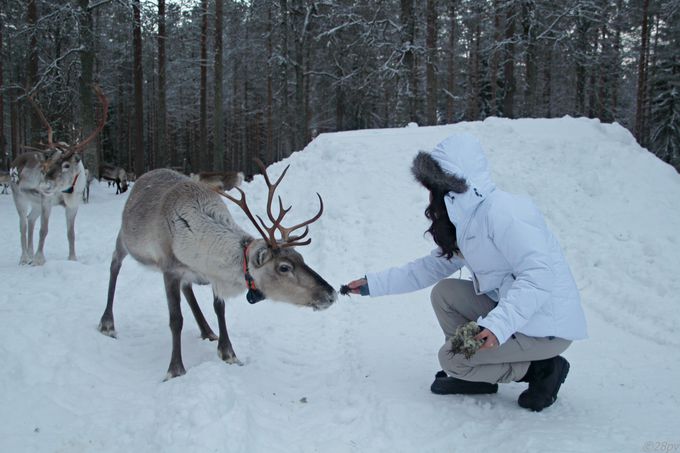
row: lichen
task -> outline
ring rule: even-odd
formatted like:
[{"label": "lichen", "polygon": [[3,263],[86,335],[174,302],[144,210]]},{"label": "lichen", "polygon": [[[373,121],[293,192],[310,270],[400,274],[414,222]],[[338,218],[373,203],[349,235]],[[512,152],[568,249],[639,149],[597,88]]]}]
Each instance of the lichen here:
[{"label": "lichen", "polygon": [[475,321],[471,321],[466,324],[459,326],[454,333],[450,340],[451,342],[451,349],[450,351],[452,355],[463,354],[466,359],[470,359],[484,342],[484,340],[475,340],[474,338],[481,330],[480,326]]}]

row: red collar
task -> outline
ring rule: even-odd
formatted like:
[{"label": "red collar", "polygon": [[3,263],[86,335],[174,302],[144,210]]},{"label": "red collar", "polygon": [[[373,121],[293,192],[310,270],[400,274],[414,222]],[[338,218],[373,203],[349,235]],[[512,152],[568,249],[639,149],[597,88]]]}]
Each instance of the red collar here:
[{"label": "red collar", "polygon": [[79,174],[78,172],[75,176],[71,186],[69,188],[65,189],[61,192],[66,193],[68,193],[69,194],[74,192],[75,185],[77,180],[79,176]]}]

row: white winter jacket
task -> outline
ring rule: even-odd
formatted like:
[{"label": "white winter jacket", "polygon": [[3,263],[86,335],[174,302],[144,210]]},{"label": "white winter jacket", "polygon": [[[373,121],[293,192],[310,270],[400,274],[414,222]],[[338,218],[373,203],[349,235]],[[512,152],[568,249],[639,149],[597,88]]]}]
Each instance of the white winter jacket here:
[{"label": "white winter jacket", "polygon": [[490,178],[487,162],[480,143],[470,134],[457,134],[439,143],[431,153],[420,153],[414,162],[414,172],[418,179],[431,177],[423,174],[423,168],[416,169],[416,162],[419,158],[427,164],[434,164],[434,173],[443,171],[443,175],[433,175],[435,183],[455,181],[445,200],[449,218],[456,228],[458,245],[462,256],[455,256],[450,260],[439,256],[439,249],[434,250],[431,254],[403,266],[366,274],[371,296],[406,293],[430,286],[465,266],[473,276],[472,281],[477,294],[485,294],[498,303],[496,307],[477,323],[493,332],[501,345],[515,332],[537,337],[554,336],[571,340],[587,338],[586,324],[577,287],[558,242],[546,225],[542,215],[528,198],[507,193],[496,188]]}]

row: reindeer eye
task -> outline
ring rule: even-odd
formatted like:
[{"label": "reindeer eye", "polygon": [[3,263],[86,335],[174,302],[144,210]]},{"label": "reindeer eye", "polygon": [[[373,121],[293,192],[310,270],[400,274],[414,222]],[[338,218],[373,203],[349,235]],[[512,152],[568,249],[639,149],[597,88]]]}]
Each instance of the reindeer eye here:
[{"label": "reindeer eye", "polygon": [[62,165],[62,169],[64,170],[68,170],[70,167],[70,163],[65,163]]},{"label": "reindeer eye", "polygon": [[286,263],[280,263],[278,267],[278,271],[282,273],[286,273],[292,271],[292,266]]}]

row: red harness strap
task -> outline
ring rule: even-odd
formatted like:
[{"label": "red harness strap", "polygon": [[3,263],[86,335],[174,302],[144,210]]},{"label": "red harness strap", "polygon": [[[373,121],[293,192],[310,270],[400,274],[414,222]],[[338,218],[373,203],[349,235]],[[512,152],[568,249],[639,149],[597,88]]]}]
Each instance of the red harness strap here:
[{"label": "red harness strap", "polygon": [[248,251],[250,246],[254,241],[249,242],[244,249],[243,271],[246,283],[246,287],[250,290],[257,290],[255,283],[252,277],[249,272],[247,261],[248,261]]},{"label": "red harness strap", "polygon": [[79,173],[77,173],[73,181],[71,186],[68,188],[63,190],[62,192],[65,193],[73,193],[75,186],[77,180],[79,176]]},{"label": "red harness strap", "polygon": [[250,274],[249,271],[247,262],[248,258],[248,251],[250,246],[254,241],[253,239],[244,249],[244,275],[246,282],[246,286],[248,290],[246,296],[247,300],[250,304],[254,304],[267,298],[261,291],[256,288],[254,280]]}]

